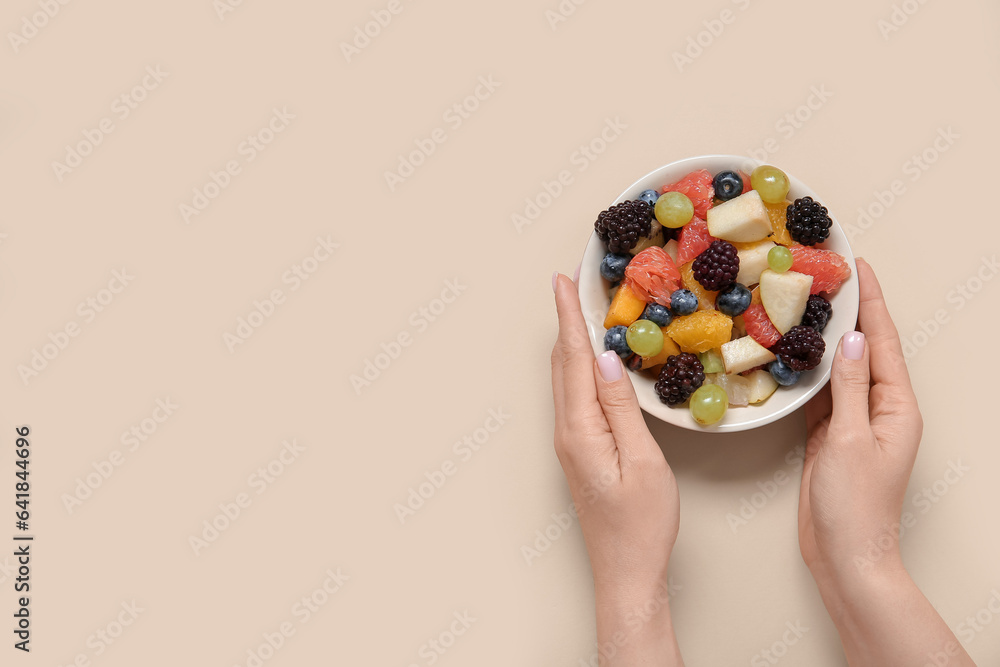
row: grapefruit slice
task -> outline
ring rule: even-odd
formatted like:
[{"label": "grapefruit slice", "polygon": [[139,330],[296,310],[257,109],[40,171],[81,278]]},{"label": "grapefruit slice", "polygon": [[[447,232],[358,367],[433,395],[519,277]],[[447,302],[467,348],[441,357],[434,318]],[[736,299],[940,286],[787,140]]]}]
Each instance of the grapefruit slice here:
[{"label": "grapefruit slice", "polygon": [[781,334],[774,326],[770,320],[762,304],[756,303],[752,303],[742,315],[747,334],[763,347],[769,348],[778,342],[781,338]]},{"label": "grapefruit slice", "polygon": [[852,274],[851,269],[844,257],[835,252],[828,250],[799,245],[795,245],[789,248],[794,258],[791,270],[797,272],[813,276],[814,279],[810,294],[816,294],[822,292],[833,293]]},{"label": "grapefruit slice", "polygon": [[697,216],[681,228],[678,241],[679,245],[677,257],[677,264],[683,265],[694,260],[699,255],[710,246],[715,239],[709,233],[706,221]]},{"label": "grapefruit slice", "polygon": [[709,171],[702,169],[689,174],[679,181],[663,187],[662,193],[673,192],[679,192],[686,195],[693,203],[696,217],[702,219],[706,217],[708,209],[712,207],[714,197],[713,176]]},{"label": "grapefruit slice", "polygon": [[648,303],[654,302],[669,307],[671,294],[678,289],[678,283],[681,278],[680,273],[673,261],[663,248],[653,246],[642,251],[635,256],[628,265],[625,271],[625,275],[634,293]]}]

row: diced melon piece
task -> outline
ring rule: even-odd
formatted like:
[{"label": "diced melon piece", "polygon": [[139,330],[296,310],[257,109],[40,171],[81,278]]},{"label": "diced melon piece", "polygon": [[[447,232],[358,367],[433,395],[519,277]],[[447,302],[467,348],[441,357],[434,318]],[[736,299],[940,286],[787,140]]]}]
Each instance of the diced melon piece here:
[{"label": "diced melon piece", "polygon": [[813,280],[813,276],[791,271],[779,273],[767,268],[760,276],[760,295],[762,303],[769,318],[777,331],[783,335],[793,327],[799,325],[805,312]]},{"label": "diced melon piece", "polygon": [[733,242],[750,242],[763,240],[771,234],[772,230],[770,218],[757,190],[753,190],[740,196],[709,209],[707,217],[708,232],[714,237]]},{"label": "diced melon piece", "polygon": [[610,329],[615,326],[629,326],[640,317],[646,306],[645,301],[638,297],[626,283],[622,283],[615,295],[604,323],[605,329]]},{"label": "diced melon piece", "polygon": [[746,336],[721,345],[721,350],[727,374],[736,374],[770,362],[776,358],[774,354],[758,343],[751,336]]},{"label": "diced melon piece", "polygon": [[736,281],[748,287],[758,283],[762,272],[768,268],[768,252],[776,246],[771,240],[765,240],[756,243],[745,249],[738,250],[739,266],[739,271]]},{"label": "diced melon piece", "polygon": [[756,370],[744,376],[750,382],[749,401],[750,404],[754,404],[761,403],[772,395],[779,386],[769,371],[765,370]]},{"label": "diced melon piece", "polygon": [[664,343],[662,351],[656,356],[642,359],[642,370],[646,370],[653,367],[665,364],[668,358],[672,356],[681,354],[681,350],[673,340],[667,333],[667,327],[662,328],[664,339]]}]

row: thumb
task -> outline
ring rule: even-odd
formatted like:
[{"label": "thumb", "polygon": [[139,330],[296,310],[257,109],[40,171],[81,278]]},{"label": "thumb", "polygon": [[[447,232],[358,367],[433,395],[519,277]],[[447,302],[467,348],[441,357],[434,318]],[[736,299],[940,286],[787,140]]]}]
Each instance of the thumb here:
[{"label": "thumb", "polygon": [[631,381],[618,354],[612,351],[607,351],[596,358],[597,367],[596,380],[598,399],[618,448],[630,458],[635,458],[645,453],[642,449],[649,446],[652,439],[648,437],[648,431]]},{"label": "thumb", "polygon": [[857,331],[851,331],[844,335],[837,350],[833,363],[831,378],[832,407],[831,430],[868,428],[870,424],[869,407],[870,375],[869,359],[870,355],[864,334]]}]

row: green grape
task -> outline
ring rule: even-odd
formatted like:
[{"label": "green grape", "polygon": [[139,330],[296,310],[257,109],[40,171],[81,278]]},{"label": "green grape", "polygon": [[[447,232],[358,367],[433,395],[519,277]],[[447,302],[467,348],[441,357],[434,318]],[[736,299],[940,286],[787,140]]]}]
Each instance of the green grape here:
[{"label": "green grape", "polygon": [[791,269],[795,259],[789,249],[783,246],[777,245],[768,252],[767,258],[769,267],[776,272],[783,273]]},{"label": "green grape", "polygon": [[647,358],[656,356],[662,351],[664,342],[664,335],[660,327],[650,320],[638,320],[629,327],[626,334],[626,340],[630,349],[637,354]]},{"label": "green grape", "polygon": [[676,192],[669,192],[659,197],[655,205],[654,212],[657,219],[663,226],[673,229],[679,228],[690,222],[694,214],[694,206],[690,199],[682,193]]},{"label": "green grape", "polygon": [[699,359],[703,366],[704,373],[708,374],[725,372],[724,362],[720,350],[717,348],[699,354]]},{"label": "green grape", "polygon": [[754,169],[751,175],[751,187],[758,192],[765,203],[778,204],[785,202],[790,188],[790,184],[787,175],[778,168],[768,165],[763,165]]},{"label": "green grape", "polygon": [[728,408],[728,397],[726,392],[721,386],[713,385],[704,385],[694,392],[690,399],[690,409],[692,417],[701,425],[710,425],[722,420]]}]

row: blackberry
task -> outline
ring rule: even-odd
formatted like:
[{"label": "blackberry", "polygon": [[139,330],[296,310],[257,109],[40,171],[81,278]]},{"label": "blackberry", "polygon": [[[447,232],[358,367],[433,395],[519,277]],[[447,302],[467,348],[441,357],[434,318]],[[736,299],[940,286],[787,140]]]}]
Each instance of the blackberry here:
[{"label": "blackberry", "polygon": [[600,213],[595,223],[595,229],[601,240],[607,244],[608,249],[611,253],[623,255],[629,253],[638,243],[640,239],[649,235],[651,231],[651,222],[653,218],[653,209],[647,202],[640,200],[629,200],[616,205]]},{"label": "blackberry", "polygon": [[682,353],[678,355],[670,356],[661,371],[655,386],[655,390],[662,402],[672,406],[682,404],[704,383],[705,377],[703,366],[696,355],[688,353]]},{"label": "blackberry", "polygon": [[734,283],[739,272],[739,260],[736,248],[731,243],[717,239],[693,261],[693,272],[695,279],[708,291],[719,291],[725,289]]},{"label": "blackberry", "polygon": [[682,231],[683,227],[677,228],[672,228],[664,226],[661,226],[663,234],[664,241],[664,245],[672,240],[679,240],[679,236],[681,231]]},{"label": "blackberry", "polygon": [[810,326],[820,333],[825,329],[832,314],[832,307],[828,300],[820,295],[811,295],[808,299],[805,313],[801,322],[802,326]]},{"label": "blackberry", "polygon": [[823,242],[828,238],[832,224],[832,220],[828,214],[828,209],[808,196],[796,200],[786,208],[786,227],[793,239],[800,244],[810,246]]},{"label": "blackberry", "polygon": [[825,342],[821,334],[814,327],[801,325],[792,328],[769,350],[781,358],[782,362],[794,371],[805,371],[814,369],[819,365],[825,351]]}]

